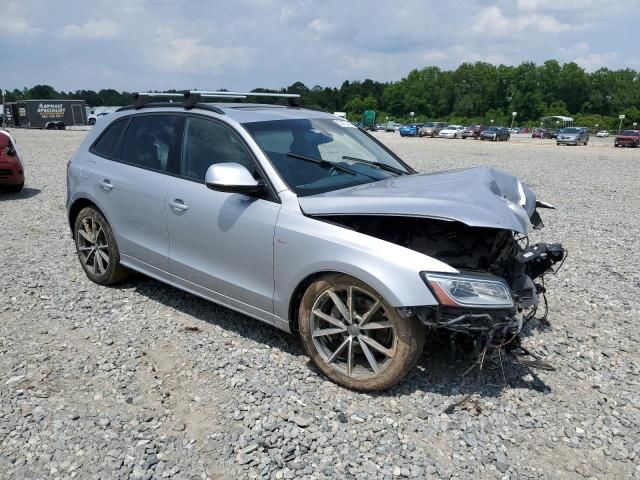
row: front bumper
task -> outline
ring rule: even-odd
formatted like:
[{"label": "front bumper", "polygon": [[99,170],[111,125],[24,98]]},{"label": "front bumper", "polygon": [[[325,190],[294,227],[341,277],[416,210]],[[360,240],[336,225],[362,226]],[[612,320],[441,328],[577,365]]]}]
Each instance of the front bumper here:
[{"label": "front bumper", "polygon": [[24,183],[25,179],[23,170],[22,165],[17,162],[0,162],[0,185],[9,186],[19,185]]},{"label": "front bumper", "polygon": [[617,147],[638,147],[639,143],[638,141],[628,140],[616,140],[613,144]]},{"label": "front bumper", "polygon": [[578,140],[577,138],[565,139],[557,138],[557,144],[566,145],[578,145]]}]

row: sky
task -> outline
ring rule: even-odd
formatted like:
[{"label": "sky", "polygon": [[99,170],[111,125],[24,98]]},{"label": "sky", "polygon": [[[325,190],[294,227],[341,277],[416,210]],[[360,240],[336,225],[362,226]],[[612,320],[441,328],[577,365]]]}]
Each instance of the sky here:
[{"label": "sky", "polygon": [[3,20],[0,29],[0,87],[10,89],[47,83],[60,91],[109,88],[132,91],[192,88],[242,90],[256,88],[281,88],[300,80],[308,86],[339,86],[345,80],[395,81],[404,77],[413,69],[432,65],[451,70],[463,62],[485,61],[495,64],[516,65],[524,61],[543,62],[548,59],[576,62],[590,72],[601,67],[640,69],[640,0],[459,0],[451,1],[411,0],[380,1],[376,0],[225,0],[0,0],[0,10]]}]

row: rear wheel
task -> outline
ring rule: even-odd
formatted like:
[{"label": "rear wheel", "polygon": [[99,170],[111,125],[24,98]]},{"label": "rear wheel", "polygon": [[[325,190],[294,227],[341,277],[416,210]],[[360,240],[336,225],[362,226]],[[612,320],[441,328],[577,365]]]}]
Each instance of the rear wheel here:
[{"label": "rear wheel", "polygon": [[101,285],[108,285],[116,283],[126,278],[128,271],[120,265],[119,251],[111,228],[102,214],[92,207],[86,207],[80,211],[75,221],[74,232],[77,253],[81,264],[88,278],[92,281]]},{"label": "rear wheel", "polygon": [[329,379],[347,388],[364,391],[380,390],[388,388],[402,380],[418,361],[424,344],[425,330],[415,317],[404,318],[373,289],[355,278],[340,273],[326,276],[310,285],[302,299],[299,314],[299,330],[302,343],[312,360]]}]

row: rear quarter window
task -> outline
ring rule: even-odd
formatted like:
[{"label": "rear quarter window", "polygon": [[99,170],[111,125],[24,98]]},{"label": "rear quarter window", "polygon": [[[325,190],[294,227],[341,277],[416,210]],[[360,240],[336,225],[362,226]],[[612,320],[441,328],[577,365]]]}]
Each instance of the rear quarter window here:
[{"label": "rear quarter window", "polygon": [[95,153],[108,158],[118,158],[120,154],[122,142],[123,134],[129,119],[125,119],[119,120],[108,126],[93,146],[91,150]]}]

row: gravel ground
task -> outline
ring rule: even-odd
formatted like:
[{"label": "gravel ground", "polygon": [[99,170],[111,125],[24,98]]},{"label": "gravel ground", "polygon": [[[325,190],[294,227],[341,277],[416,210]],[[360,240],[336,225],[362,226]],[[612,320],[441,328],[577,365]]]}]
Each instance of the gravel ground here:
[{"label": "gravel ground", "polygon": [[[532,240],[562,241],[571,253],[563,271],[548,280],[551,326],[531,322],[523,343],[557,367],[556,371],[534,371],[508,364],[485,369],[477,384],[474,375],[461,377],[474,361],[455,354],[447,345],[429,344],[416,370],[398,387],[376,395],[353,393],[324,380],[313,368],[292,336],[139,275],[117,288],[98,287],[87,280],[77,260],[65,217],[65,164],[85,132],[14,131],[27,171],[27,186],[20,195],[0,195],[0,478],[448,478],[640,478],[640,364],[638,354],[640,219],[638,207],[640,150],[614,149],[609,141],[595,142],[586,147],[556,147],[553,142],[514,138],[510,143],[406,138],[383,132],[375,134],[420,171],[490,164],[518,174],[545,200],[558,206],[558,211],[542,211],[546,226]],[[452,409],[468,392],[472,399]]]}]

